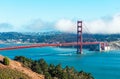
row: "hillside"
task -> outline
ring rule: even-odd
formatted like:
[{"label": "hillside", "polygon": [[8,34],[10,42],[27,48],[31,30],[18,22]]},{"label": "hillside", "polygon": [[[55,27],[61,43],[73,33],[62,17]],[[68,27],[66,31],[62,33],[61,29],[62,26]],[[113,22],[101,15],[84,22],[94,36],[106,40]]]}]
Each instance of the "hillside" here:
[{"label": "hillside", "polygon": [[[71,67],[67,66],[64,68],[62,68],[60,64],[56,65],[52,64],[48,65],[44,60],[44,59],[37,60],[33,60],[26,58],[22,56],[16,56],[14,60],[10,60],[10,59],[6,57],[0,56],[0,79],[94,79],[92,75],[89,73],[87,73],[83,71],[79,71],[79,72],[74,69],[74,67]],[[5,58],[8,63],[9,61],[9,64],[4,65],[5,63]],[[40,75],[40,74],[44,74],[45,75]],[[17,61],[14,61],[15,60]],[[35,73],[36,72],[38,73]]]},{"label": "hillside", "polygon": [[114,42],[109,42],[109,47],[110,45],[111,50],[120,50],[120,41],[112,41]]},{"label": "hillside", "polygon": [[[66,42],[76,42],[77,38],[77,35],[72,33],[56,32],[42,32],[44,33],[37,32],[37,33],[35,32],[27,33],[11,32],[0,32],[0,43],[51,43]],[[114,41],[118,41],[120,38],[120,34],[89,34],[83,33],[83,41],[95,41],[95,39],[98,41],[105,41],[109,42]]]},{"label": "hillside", "polygon": [[44,74],[45,75],[45,79],[94,79],[94,77],[90,74],[92,73],[88,73],[83,71],[78,71],[73,67],[65,66],[67,67],[62,68],[62,65],[60,64],[56,65],[52,64],[48,64],[44,59],[34,60],[27,58],[23,56],[17,56],[13,59],[20,62],[24,64],[24,66],[29,68],[34,71],[40,74]]},{"label": "hillside", "polygon": [[[24,79],[28,79],[29,78],[29,79],[44,79],[44,76],[43,75],[40,75],[30,70],[29,68],[25,68],[25,67],[23,67],[23,65],[21,63],[13,60],[10,60],[10,65],[8,66],[3,65],[2,63],[0,63],[0,70],[3,70],[3,71],[10,71],[14,73],[14,72],[17,72],[21,74],[23,74],[24,77],[25,75],[28,76],[27,78]],[[4,57],[3,56],[0,56],[0,61],[3,61],[3,59]],[[10,75],[15,75],[11,73]],[[12,78],[12,79],[16,79],[16,78]],[[1,74],[2,72],[0,74]],[[4,72],[3,73],[4,73]],[[8,73],[8,72],[7,72]],[[5,74],[4,75],[5,75]]]}]

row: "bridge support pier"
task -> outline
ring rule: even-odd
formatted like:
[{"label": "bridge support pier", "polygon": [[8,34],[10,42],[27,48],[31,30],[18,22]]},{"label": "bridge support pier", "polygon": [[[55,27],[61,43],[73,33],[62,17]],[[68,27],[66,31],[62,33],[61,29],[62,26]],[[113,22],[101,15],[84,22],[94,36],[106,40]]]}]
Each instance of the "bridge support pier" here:
[{"label": "bridge support pier", "polygon": [[109,44],[108,46],[108,43],[102,42],[101,44],[100,42],[100,46],[99,50],[100,52],[105,51],[103,52],[108,51],[110,50]]},{"label": "bridge support pier", "polygon": [[77,21],[77,54],[82,54],[82,21]]}]

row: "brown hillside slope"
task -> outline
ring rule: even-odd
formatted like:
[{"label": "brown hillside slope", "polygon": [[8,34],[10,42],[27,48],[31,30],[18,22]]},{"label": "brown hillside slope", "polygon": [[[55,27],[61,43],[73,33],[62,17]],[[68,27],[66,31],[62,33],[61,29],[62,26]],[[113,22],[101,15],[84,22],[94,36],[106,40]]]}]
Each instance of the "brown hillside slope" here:
[{"label": "brown hillside slope", "polygon": [[[10,60],[10,65],[8,66],[6,66],[0,63],[0,68],[6,68],[15,69],[23,73],[24,73],[33,79],[45,79],[43,75],[38,74],[27,68],[23,67],[21,63],[13,60]],[[3,60],[4,57],[0,55],[0,61],[4,61]]]}]

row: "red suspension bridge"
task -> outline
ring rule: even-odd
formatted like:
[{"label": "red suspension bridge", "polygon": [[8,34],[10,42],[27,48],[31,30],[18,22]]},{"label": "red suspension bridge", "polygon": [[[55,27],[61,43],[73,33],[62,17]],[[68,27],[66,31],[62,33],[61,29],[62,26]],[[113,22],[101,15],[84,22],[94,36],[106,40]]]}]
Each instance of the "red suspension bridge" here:
[{"label": "red suspension bridge", "polygon": [[109,44],[102,42],[96,42],[98,41],[92,42],[83,42],[82,38],[83,40],[82,36],[83,30],[83,25],[82,21],[77,21],[77,42],[63,43],[59,43],[55,44],[57,43],[53,44],[54,43],[50,44],[46,43],[39,44],[35,44],[22,46],[13,46],[0,48],[0,50],[10,50],[17,49],[30,48],[40,47],[53,46],[74,46],[72,45],[77,46],[77,52],[78,54],[82,54],[82,46],[85,45],[99,45],[99,50],[102,51],[100,50],[105,50],[105,47]]}]

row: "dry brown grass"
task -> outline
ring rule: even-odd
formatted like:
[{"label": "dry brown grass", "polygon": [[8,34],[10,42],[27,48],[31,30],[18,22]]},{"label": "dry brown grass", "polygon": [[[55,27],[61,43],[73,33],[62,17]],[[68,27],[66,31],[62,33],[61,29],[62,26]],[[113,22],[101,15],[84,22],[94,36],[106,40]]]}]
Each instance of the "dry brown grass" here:
[{"label": "dry brown grass", "polygon": [[[7,68],[14,69],[23,73],[29,76],[30,77],[32,78],[30,79],[45,79],[44,76],[45,75],[41,75],[34,72],[28,68],[23,67],[23,65],[19,62],[9,59],[10,61],[10,65],[8,66],[6,66],[2,64],[0,64],[0,68]],[[0,61],[3,61],[3,58],[5,57],[1,56],[0,57]]]}]

